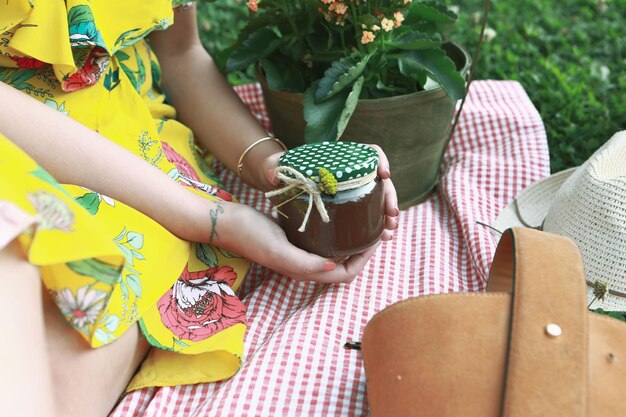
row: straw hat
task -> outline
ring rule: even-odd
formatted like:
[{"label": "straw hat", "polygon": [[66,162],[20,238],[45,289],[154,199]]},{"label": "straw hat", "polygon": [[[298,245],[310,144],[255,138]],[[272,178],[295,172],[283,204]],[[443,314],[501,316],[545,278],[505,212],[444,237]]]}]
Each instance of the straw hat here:
[{"label": "straw hat", "polygon": [[602,308],[607,311],[626,311],[626,130],[614,135],[603,147],[598,150],[581,166],[557,173],[528,187],[509,204],[500,214],[496,220],[494,227],[501,231],[511,227],[530,227],[565,236],[573,240],[578,246],[583,258],[588,288],[587,295],[589,302],[595,299],[593,288],[596,282],[608,285],[608,293],[603,300],[596,299],[590,308]]}]

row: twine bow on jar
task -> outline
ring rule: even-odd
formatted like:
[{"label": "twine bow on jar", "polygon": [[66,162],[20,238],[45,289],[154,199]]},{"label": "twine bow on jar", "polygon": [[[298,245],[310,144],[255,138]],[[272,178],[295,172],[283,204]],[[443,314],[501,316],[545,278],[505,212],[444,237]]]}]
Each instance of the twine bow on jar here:
[{"label": "twine bow on jar", "polygon": [[[320,215],[321,220],[327,224],[330,220],[322,198],[322,193],[328,193],[327,189],[328,185],[325,181],[316,182],[312,179],[307,177],[300,172],[293,168],[288,166],[279,166],[274,169],[275,176],[286,185],[282,188],[265,193],[267,198],[283,194],[294,188],[299,188],[301,192],[288,200],[275,207],[275,209],[283,205],[305,193],[309,196],[307,209],[301,225],[297,231],[304,232],[314,204]],[[367,184],[376,178],[377,174],[375,170],[374,171],[361,177],[338,183],[332,193],[354,189]],[[321,167],[320,172],[320,177],[322,177],[324,172],[333,175],[328,171]]]},{"label": "twine bow on jar", "polygon": [[322,199],[320,191],[316,182],[308,178],[293,168],[286,166],[279,166],[274,169],[275,176],[286,185],[279,189],[265,193],[266,197],[271,197],[285,193],[294,188],[298,188],[309,195],[309,203],[302,223],[298,231],[304,233],[314,203],[324,223],[328,223],[330,220]]}]

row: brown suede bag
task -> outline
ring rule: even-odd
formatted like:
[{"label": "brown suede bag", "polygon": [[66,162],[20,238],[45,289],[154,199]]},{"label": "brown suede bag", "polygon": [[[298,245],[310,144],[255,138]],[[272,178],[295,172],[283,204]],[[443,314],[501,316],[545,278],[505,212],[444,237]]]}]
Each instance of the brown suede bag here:
[{"label": "brown suede bag", "polygon": [[362,345],[369,403],[372,417],[399,416],[535,417],[588,416],[599,417],[626,416],[626,323],[588,311],[582,260],[575,244],[565,237],[522,228],[505,232],[497,248],[486,293],[461,293],[418,297],[395,303],[374,316],[365,328]]}]

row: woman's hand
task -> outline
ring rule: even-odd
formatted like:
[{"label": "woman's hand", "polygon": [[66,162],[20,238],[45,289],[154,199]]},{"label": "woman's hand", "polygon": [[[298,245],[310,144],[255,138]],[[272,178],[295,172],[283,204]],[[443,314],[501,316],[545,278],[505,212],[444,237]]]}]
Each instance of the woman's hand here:
[{"label": "woman's hand", "polygon": [[396,191],[391,179],[390,169],[388,160],[382,149],[377,145],[369,144],[372,148],[376,150],[379,156],[378,177],[383,181],[385,196],[385,223],[386,229],[381,239],[385,241],[391,240],[393,237],[393,233],[398,227],[398,217],[400,212],[398,206]]},{"label": "woman's hand", "polygon": [[271,218],[245,205],[236,203],[222,203],[228,205],[223,212],[224,217],[221,226],[217,227],[218,237],[212,243],[245,257],[293,279],[301,281],[313,281],[321,283],[349,283],[360,273],[377,248],[378,243],[362,253],[351,257],[343,263],[336,263],[326,258],[309,253],[294,246],[288,241],[284,232]]},{"label": "woman's hand", "polygon": [[[378,173],[378,177],[383,181],[385,197],[385,230],[380,240],[387,241],[393,239],[393,232],[398,228],[398,221],[397,217],[400,212],[398,208],[397,196],[395,188],[391,180],[391,176],[388,159],[383,151],[378,145],[370,144],[371,147],[376,150],[379,156]],[[260,166],[258,175],[266,175],[266,183],[273,184],[274,188],[280,184],[274,173],[274,169],[278,166],[279,159],[283,152],[278,152],[270,155],[265,158]]]}]

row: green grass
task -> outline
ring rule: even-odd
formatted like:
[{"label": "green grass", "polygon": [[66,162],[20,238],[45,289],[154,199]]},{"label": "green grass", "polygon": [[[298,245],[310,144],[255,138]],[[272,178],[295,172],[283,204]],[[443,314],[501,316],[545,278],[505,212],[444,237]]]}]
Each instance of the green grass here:
[{"label": "green grass", "polygon": [[[496,0],[492,7],[488,26],[496,31],[496,37],[484,45],[475,75],[476,79],[517,79],[524,87],[543,118],[547,132],[551,155],[551,166],[554,171],[581,164],[600,146],[616,132],[626,128],[626,16],[626,0],[534,0],[514,1]],[[240,0],[219,0],[214,3],[199,3],[199,17],[202,39],[206,47],[220,63],[224,62],[224,51],[231,45],[247,16],[245,2]],[[448,5],[459,4],[459,25],[453,38],[468,47],[471,52],[475,50],[479,32],[483,0],[447,1]],[[231,74],[228,79],[235,84],[252,80],[247,74]]]}]

